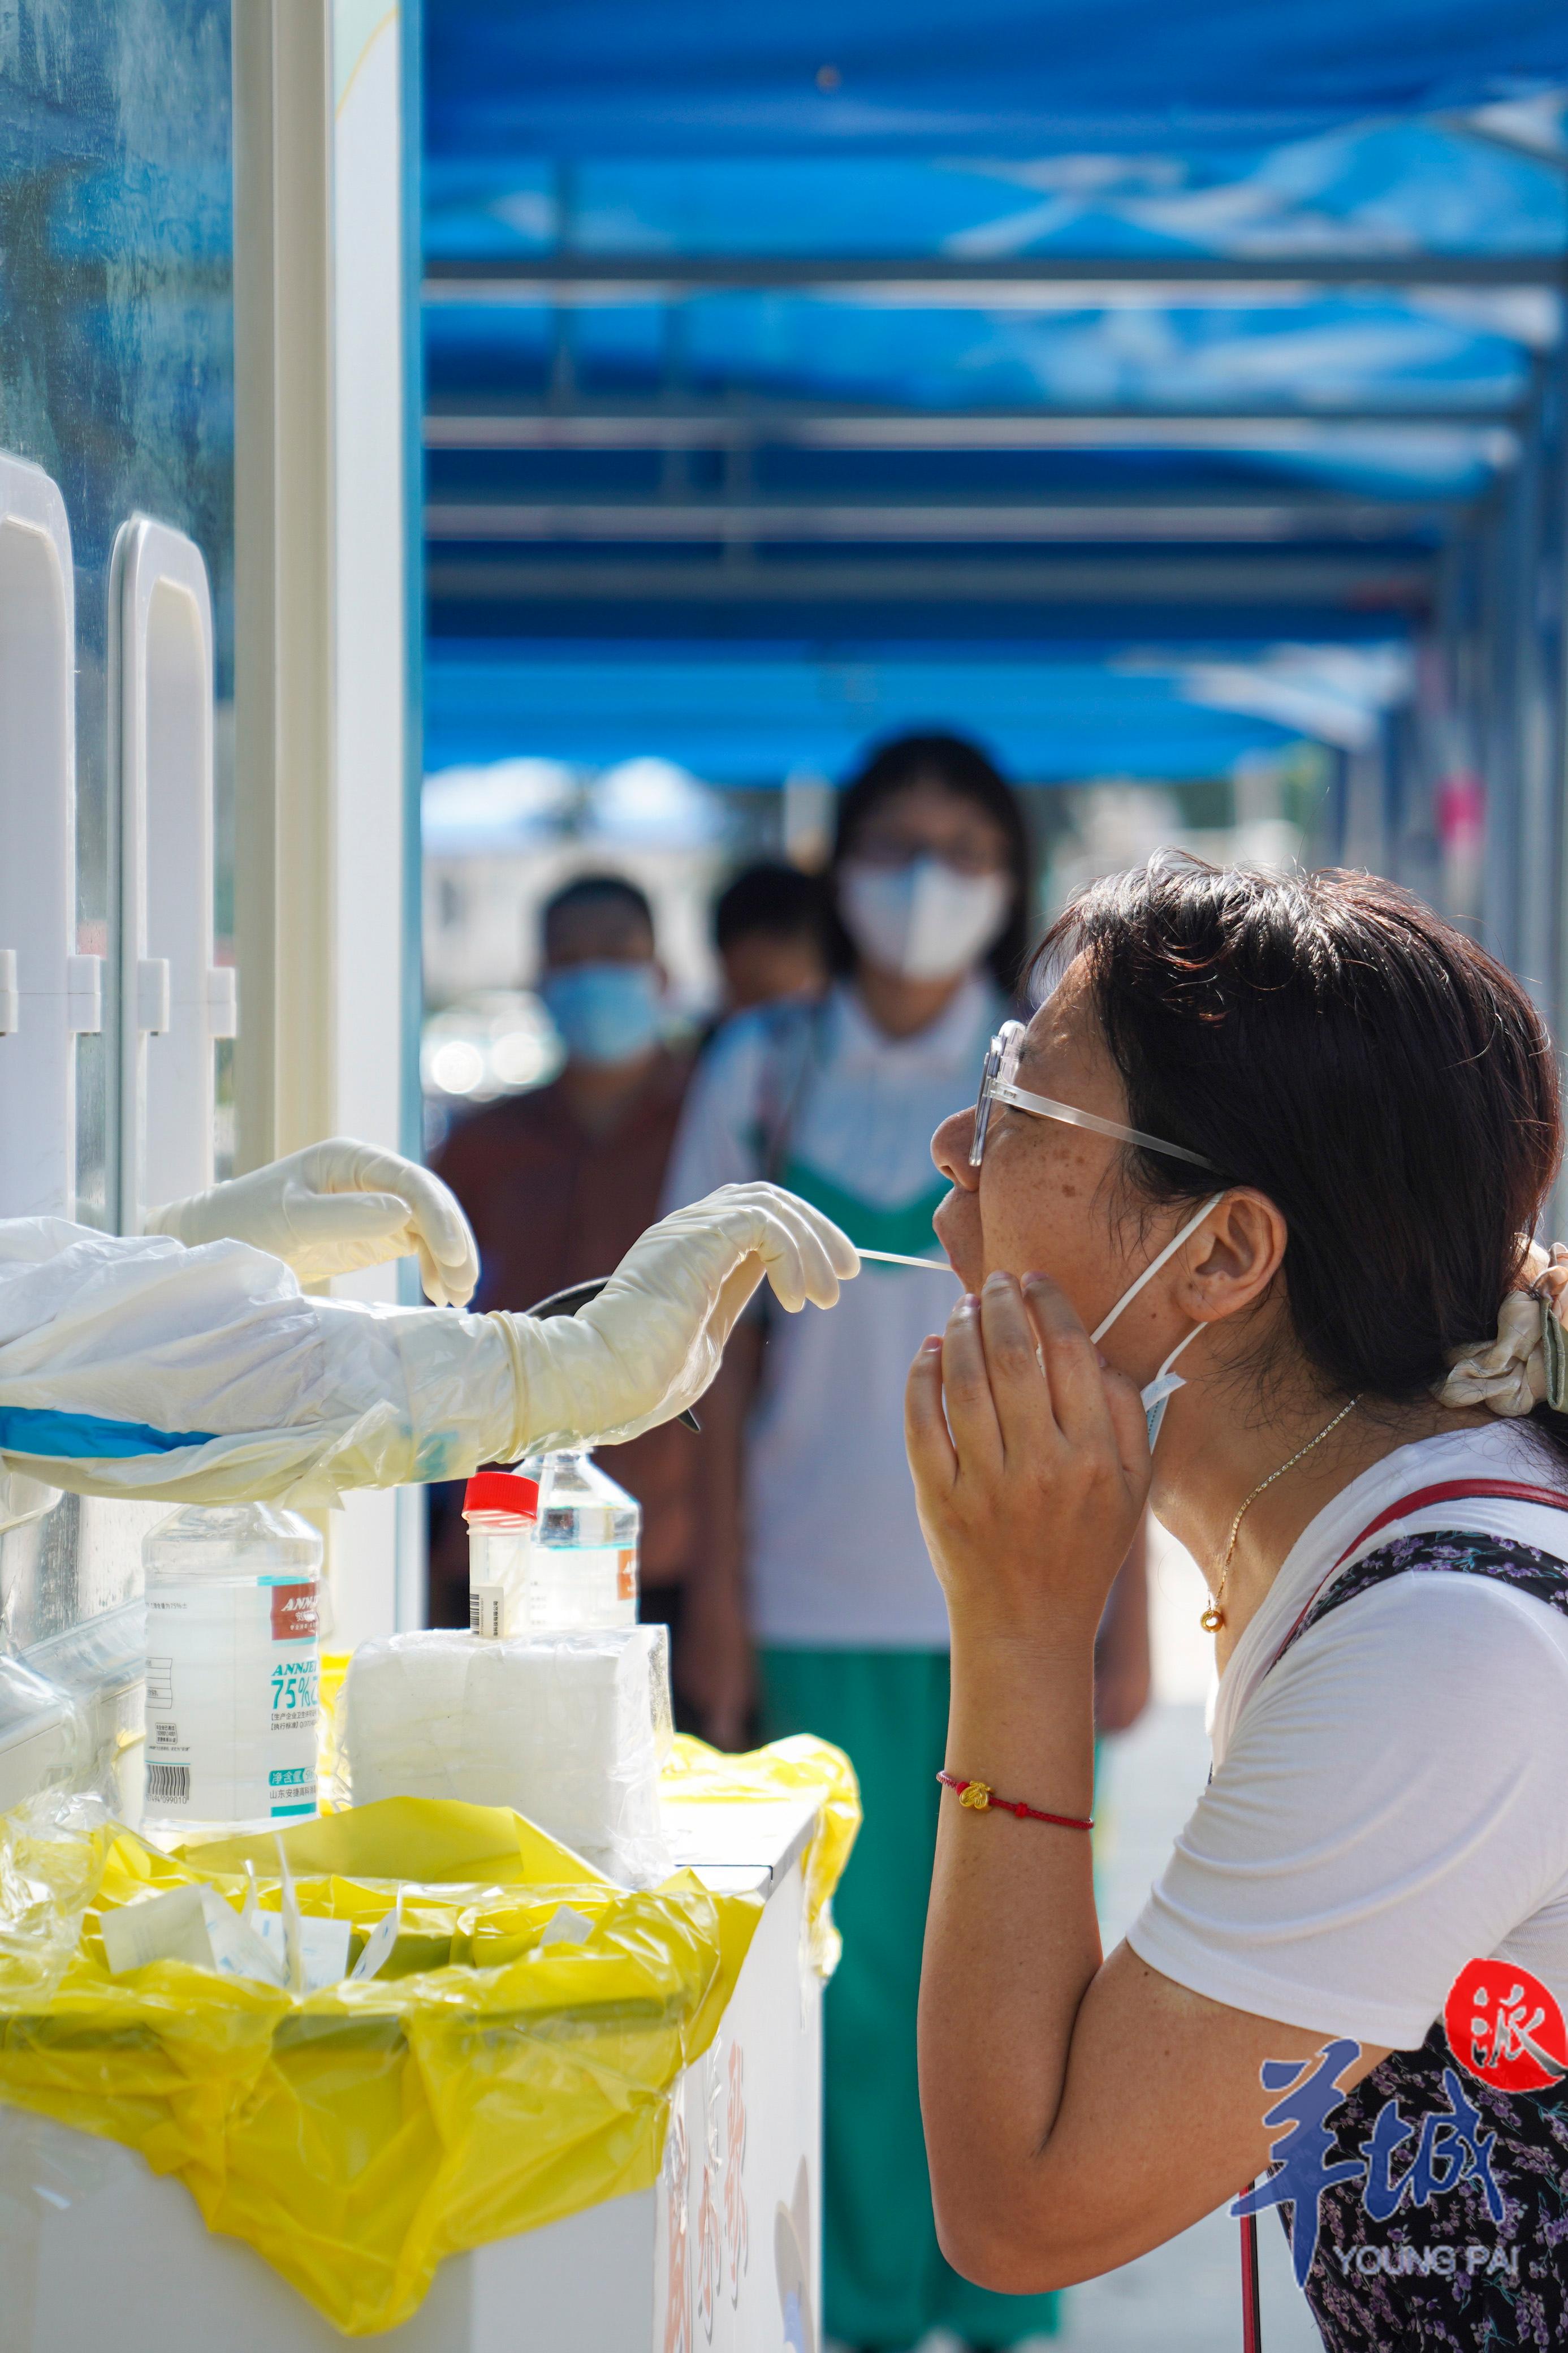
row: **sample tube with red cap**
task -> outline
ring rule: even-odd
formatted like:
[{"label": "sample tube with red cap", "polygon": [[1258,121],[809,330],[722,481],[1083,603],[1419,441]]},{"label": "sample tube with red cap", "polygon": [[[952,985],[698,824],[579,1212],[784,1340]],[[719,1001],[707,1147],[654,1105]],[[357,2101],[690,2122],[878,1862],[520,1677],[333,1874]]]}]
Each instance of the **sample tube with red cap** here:
[{"label": "sample tube with red cap", "polygon": [[470,1542],[470,1625],[473,1631],[493,1638],[601,1630],[637,1623],[637,1568],[641,1515],[639,1504],[595,1465],[585,1449],[532,1457],[516,1472],[481,1472],[468,1482],[464,1505]]},{"label": "sample tube with red cap", "polygon": [[486,1470],[470,1478],[466,1486],[463,1509],[469,1536],[469,1622],[471,1631],[492,1638],[503,1637],[525,1613],[529,1560],[538,1514],[539,1487],[536,1480],[513,1472]]}]

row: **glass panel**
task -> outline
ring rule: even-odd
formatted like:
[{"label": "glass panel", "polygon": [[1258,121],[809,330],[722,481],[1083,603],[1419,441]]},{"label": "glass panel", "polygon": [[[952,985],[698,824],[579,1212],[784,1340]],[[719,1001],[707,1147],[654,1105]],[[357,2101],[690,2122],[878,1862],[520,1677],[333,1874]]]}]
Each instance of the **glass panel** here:
[{"label": "glass panel", "polygon": [[[78,1041],[78,1216],[100,1228],[116,1225],[118,870],[106,671],[110,554],[118,526],[139,511],[191,534],[211,575],[216,634],[218,769],[216,908],[220,961],[232,957],[233,376],[230,0],[36,0],[0,15],[0,447],[46,468],[65,497],[76,563],[78,809],[78,951],[105,957],[104,1032]],[[66,1499],[0,1536],[0,1635],[24,1646],[122,1599],[140,1584],[139,1541],[159,1507]],[[47,1504],[49,1492],[11,1482],[11,1510]]]},{"label": "glass panel", "polygon": [[[116,828],[110,797],[106,652],[110,556],[118,525],[139,511],[189,533],[201,548],[212,579],[221,746],[230,745],[233,658],[232,160],[229,0],[142,0],[134,11],[92,0],[47,0],[0,16],[0,444],[43,466],[61,486],[74,543],[78,644],[78,950],[105,956],[105,1032],[78,1043],[79,1216],[99,1227],[115,1224],[116,1060],[111,1050],[117,987]],[[232,761],[220,761],[218,839],[229,866],[216,877],[221,933],[232,903]]]}]

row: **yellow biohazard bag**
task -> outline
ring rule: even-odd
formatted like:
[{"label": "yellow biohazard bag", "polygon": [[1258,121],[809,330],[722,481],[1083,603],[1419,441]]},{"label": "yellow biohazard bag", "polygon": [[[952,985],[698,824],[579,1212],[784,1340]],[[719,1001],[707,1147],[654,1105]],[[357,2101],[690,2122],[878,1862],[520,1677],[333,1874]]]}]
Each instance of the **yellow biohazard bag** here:
[{"label": "yellow biohazard bag", "polygon": [[841,1940],[833,1923],[831,1902],[863,1819],[858,1780],[846,1753],[810,1735],[789,1736],[742,1757],[724,1754],[689,1736],[678,1735],[661,1777],[666,1794],[679,1801],[764,1802],[816,1796],[820,1803],[817,1828],[805,1860],[805,1892],[811,1959],[821,1977],[831,1977],[841,1950]]},{"label": "yellow biohazard bag", "polygon": [[[672,2085],[713,2039],[762,1911],[759,1894],[710,1894],[689,1871],[644,1894],[619,1889],[513,1811],[452,1802],[394,1799],[306,1821],[281,1834],[301,1914],[350,1921],[356,1944],[402,1900],[397,1942],[381,1975],[301,1997],[169,1959],[117,1978],[109,1972],[100,1925],[109,1909],[183,1883],[211,1885],[237,1905],[254,1876],[264,1909],[281,1901],[275,1839],[231,1840],[170,1857],[79,1801],[26,1807],[0,1820],[0,2098],[138,2149],[154,2170],[184,2179],[211,2229],[246,2240],[345,2335],[385,2331],[416,2312],[442,2258],[653,2183],[661,2159]],[[808,1904],[823,1954],[832,1935],[826,1904],[859,1818],[848,1762],[825,1744],[798,1738],[738,1759],[678,1742],[671,1795],[767,1803],[816,1792],[825,1800],[807,1860]]]}]

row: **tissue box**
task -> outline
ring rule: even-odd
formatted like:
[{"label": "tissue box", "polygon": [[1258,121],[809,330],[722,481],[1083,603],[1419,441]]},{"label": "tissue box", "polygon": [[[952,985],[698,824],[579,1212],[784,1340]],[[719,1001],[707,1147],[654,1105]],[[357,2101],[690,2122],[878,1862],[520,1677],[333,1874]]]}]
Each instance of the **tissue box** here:
[{"label": "tissue box", "polygon": [[668,1738],[668,1638],[664,1627],[638,1627],[496,1641],[442,1630],[405,1633],[364,1643],[353,1657],[342,1704],[347,1775],[354,1804],[396,1796],[449,1799],[514,1808],[613,1880],[633,1887],[657,1884],[671,1867],[659,1818],[657,1776]]}]

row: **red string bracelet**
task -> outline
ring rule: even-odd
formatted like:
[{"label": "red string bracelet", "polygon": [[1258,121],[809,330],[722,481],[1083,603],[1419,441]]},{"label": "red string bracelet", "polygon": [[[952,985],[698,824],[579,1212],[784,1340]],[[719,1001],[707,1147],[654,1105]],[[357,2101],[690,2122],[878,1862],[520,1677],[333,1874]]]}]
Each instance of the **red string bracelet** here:
[{"label": "red string bracelet", "polygon": [[1016,1817],[1086,1831],[1093,1831],[1093,1820],[1069,1817],[1036,1809],[1020,1801],[1013,1801],[997,1796],[990,1786],[980,1780],[965,1780],[943,1770],[936,1775],[938,1782],[956,1793],[961,1806],[974,1810],[1003,1810]]}]

